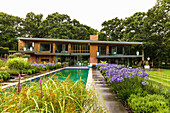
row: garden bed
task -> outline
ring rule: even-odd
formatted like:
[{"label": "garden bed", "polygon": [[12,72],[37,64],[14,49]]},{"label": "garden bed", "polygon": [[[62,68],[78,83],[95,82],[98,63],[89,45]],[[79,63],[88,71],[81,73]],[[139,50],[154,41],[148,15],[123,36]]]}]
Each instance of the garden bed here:
[{"label": "garden bed", "polygon": [[114,64],[100,63],[99,65],[98,63],[98,68],[103,74],[106,79],[106,80],[110,85],[113,90],[117,93],[117,97],[120,99],[127,110],[129,112],[160,112],[169,113],[170,111],[170,91],[166,90],[163,90],[158,87],[155,87],[152,82],[153,81],[149,80],[150,75],[143,70],[139,68],[127,68],[125,67],[127,66]]}]

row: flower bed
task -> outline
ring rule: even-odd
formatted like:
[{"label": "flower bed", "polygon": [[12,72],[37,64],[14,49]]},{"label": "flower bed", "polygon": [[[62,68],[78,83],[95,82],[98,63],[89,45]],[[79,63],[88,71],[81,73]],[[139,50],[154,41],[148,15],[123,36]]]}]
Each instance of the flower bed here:
[{"label": "flower bed", "polygon": [[3,63],[3,65],[0,65],[0,81],[3,82],[1,81],[6,81],[11,78],[11,79],[16,77],[19,75],[17,74],[28,75],[35,75],[36,73],[38,74],[40,72],[53,70],[61,67],[61,63],[58,62],[57,64],[51,63],[45,63],[35,64],[37,63],[32,64],[29,62],[24,60],[23,58],[17,57],[18,58],[9,59],[5,62],[1,60],[0,59],[0,63]]},{"label": "flower bed", "polygon": [[[126,68],[126,66],[124,65],[111,64],[103,63],[99,63],[98,66],[98,68],[104,76],[106,80],[111,86],[116,93],[118,98],[127,104],[129,104],[133,112],[143,111],[148,112],[161,112],[157,109],[165,109],[164,112],[169,112],[170,106],[170,92],[168,91],[163,91],[153,86],[152,81],[149,80],[148,76],[152,76],[148,74],[145,71],[140,68]],[[149,103],[155,102],[152,99],[148,101],[147,99],[151,97],[153,97],[149,95],[154,95],[154,97],[160,96],[160,95],[164,98],[160,101],[157,101],[154,103],[158,105],[156,106],[152,104],[148,104]],[[131,104],[135,101],[138,101],[137,98],[141,98],[142,102],[144,102],[150,107],[140,107],[144,105],[141,103],[135,104]],[[132,97],[135,97],[136,99],[137,100],[133,100]],[[154,109],[150,109],[153,107],[154,107]],[[136,95],[137,95],[137,97],[133,96]]]}]

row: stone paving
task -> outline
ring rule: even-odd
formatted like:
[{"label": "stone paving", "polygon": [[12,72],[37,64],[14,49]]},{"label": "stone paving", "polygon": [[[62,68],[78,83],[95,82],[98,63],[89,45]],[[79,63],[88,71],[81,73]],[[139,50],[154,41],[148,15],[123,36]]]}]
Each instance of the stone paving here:
[{"label": "stone paving", "polygon": [[94,69],[93,68],[92,73],[93,80],[95,84],[95,90],[98,92],[100,99],[103,104],[106,104],[107,110],[108,108],[109,113],[127,113],[126,109],[124,107],[121,102],[120,103],[116,97],[116,95],[106,82],[105,83],[104,78],[100,72],[101,71],[96,70],[98,69]]}]

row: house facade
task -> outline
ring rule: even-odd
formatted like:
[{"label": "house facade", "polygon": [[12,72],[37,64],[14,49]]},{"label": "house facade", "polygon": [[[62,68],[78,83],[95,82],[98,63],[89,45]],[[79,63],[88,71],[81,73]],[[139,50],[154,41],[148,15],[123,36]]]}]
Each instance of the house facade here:
[{"label": "house facade", "polygon": [[71,66],[72,65],[76,64],[77,62],[79,63],[84,61],[88,61],[90,63],[97,63],[101,60],[108,60],[114,63],[120,62],[124,62],[129,63],[129,61],[133,58],[143,59],[144,61],[144,53],[141,48],[138,48],[138,46],[144,44],[141,42],[129,42],[109,41],[98,41],[98,39],[97,35],[90,35],[90,40],[81,40],[61,39],[57,39],[37,38],[24,38],[20,37],[16,39],[18,39],[18,52],[31,55],[29,59],[30,61],[35,62],[44,62],[42,61],[54,63],[61,62],[69,62]]}]

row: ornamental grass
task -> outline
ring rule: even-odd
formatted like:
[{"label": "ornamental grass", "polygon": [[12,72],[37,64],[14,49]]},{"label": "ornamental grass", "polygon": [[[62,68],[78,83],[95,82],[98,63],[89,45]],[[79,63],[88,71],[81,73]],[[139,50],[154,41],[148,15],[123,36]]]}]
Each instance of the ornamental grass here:
[{"label": "ornamental grass", "polygon": [[9,89],[0,93],[0,112],[12,112],[19,113],[26,112],[30,113],[35,112],[40,112],[45,113],[43,112],[62,113],[74,113],[78,112],[79,113],[86,112],[99,113],[106,112],[104,107],[102,107],[96,96],[96,93],[92,90],[87,90],[85,86],[81,81],[81,80],[74,82],[73,82],[68,78],[64,81],[59,81],[55,75],[56,78],[49,78],[47,79],[43,78],[38,82],[30,82],[22,84],[20,88],[21,88],[19,92],[17,86]]}]

